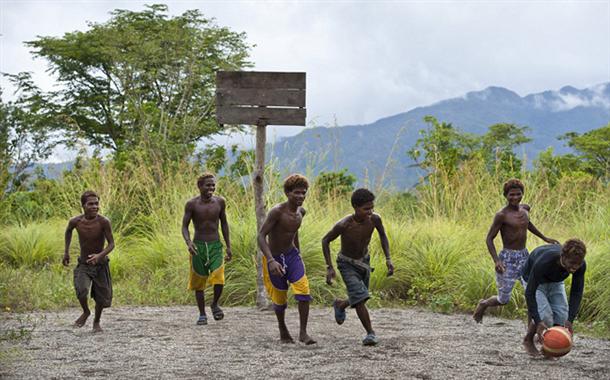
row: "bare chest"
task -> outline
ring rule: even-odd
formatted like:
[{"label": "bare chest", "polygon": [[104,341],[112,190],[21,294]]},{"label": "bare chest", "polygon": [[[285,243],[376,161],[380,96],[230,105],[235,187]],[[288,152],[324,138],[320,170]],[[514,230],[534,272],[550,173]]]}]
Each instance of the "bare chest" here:
[{"label": "bare chest", "polygon": [[204,202],[197,202],[193,208],[193,218],[196,222],[200,222],[209,221],[214,222],[218,221],[220,216],[221,208],[218,202],[202,203]]},{"label": "bare chest", "polygon": [[102,223],[98,220],[90,221],[83,219],[77,223],[76,228],[78,234],[81,239],[95,239],[100,238],[104,236],[104,231]]},{"label": "bare chest", "polygon": [[278,226],[287,232],[297,232],[300,227],[302,223],[303,218],[302,214],[298,212],[294,213],[287,213],[287,212],[280,215]]}]

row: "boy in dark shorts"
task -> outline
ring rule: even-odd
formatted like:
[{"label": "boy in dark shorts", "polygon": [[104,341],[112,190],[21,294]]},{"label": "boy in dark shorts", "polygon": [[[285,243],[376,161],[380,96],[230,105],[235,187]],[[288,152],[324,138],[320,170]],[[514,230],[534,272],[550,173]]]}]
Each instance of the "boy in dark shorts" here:
[{"label": "boy in dark shorts", "polygon": [[[503,192],[508,204],[496,214],[486,238],[486,243],[490,254],[495,264],[496,279],[498,295],[480,301],[473,315],[474,321],[481,323],[486,309],[507,304],[510,300],[511,293],[515,283],[519,278],[523,284],[525,283],[521,277],[523,267],[529,256],[526,246],[527,234],[528,230],[546,242],[552,244],[559,244],[558,240],[547,238],[537,229],[529,219],[529,206],[521,203],[524,191],[524,184],[517,179],[510,179],[503,185]],[[503,244],[503,248],[498,257],[493,241],[500,231]]]},{"label": "boy in dark shorts", "polygon": [[[186,204],[182,224],[182,234],[190,254],[190,272],[188,290],[195,290],[195,296],[199,311],[199,317],[196,325],[207,325],[207,318],[205,307],[204,290],[208,284],[213,286],[214,291],[211,306],[212,315],[216,321],[224,319],[224,314],[218,303],[225,283],[224,272],[224,260],[230,261],[232,256],[229,232],[229,226],[226,215],[226,201],[221,197],[213,195],[216,184],[214,174],[206,173],[198,178],[197,185],[200,191],[200,195],[189,200]],[[219,234],[219,221],[226,246],[226,256],[223,255]],[[192,220],[194,227],[194,240],[190,240],[189,225]]]},{"label": "boy in dark shorts", "polygon": [[390,257],[389,244],[380,215],[373,213],[375,195],[368,190],[362,188],[354,191],[351,198],[351,202],[354,209],[354,213],[340,220],[322,239],[322,248],[327,266],[327,282],[330,286],[336,274],[332,264],[330,250],[330,243],[341,235],[341,249],[337,258],[337,265],[347,289],[348,295],[348,300],[336,300],[333,304],[336,322],[341,325],[346,317],[345,309],[349,306],[356,309],[357,314],[367,334],[363,341],[363,345],[376,345],[378,340],[372,328],[368,311],[365,304],[369,297],[368,289],[371,269],[368,248],[373,231],[376,229],[379,235],[381,246],[385,256],[388,271],[386,275],[391,276],[395,270]]},{"label": "boy in dark shorts", "polygon": [[[88,304],[89,287],[91,296],[96,301],[93,328],[93,332],[102,332],[100,321],[103,309],[111,306],[112,298],[112,285],[107,255],[114,249],[114,241],[109,220],[103,216],[99,214],[99,197],[94,191],[86,191],[81,196],[81,203],[84,213],[69,220],[65,233],[65,249],[62,262],[64,266],[68,266],[70,262],[69,250],[72,238],[72,233],[75,228],[79,236],[80,252],[77,265],[74,271],[74,284],[77,297],[83,310],[82,315],[73,323],[77,327],[83,327],[91,313]],[[104,248],[105,241],[109,242]]]},{"label": "boy in dark shorts", "polygon": [[[534,337],[536,332],[542,344],[544,330],[552,326],[564,326],[573,334],[572,324],[578,313],[583,294],[586,268],[586,263],[584,259],[586,254],[586,246],[580,239],[569,239],[562,245],[547,245],[536,248],[532,252],[523,268],[523,276],[527,284],[525,293],[527,302],[529,319],[528,330],[523,342],[524,347],[529,354],[534,356],[540,354],[534,344]],[[572,273],[572,278],[569,304],[565,291],[564,280]]]},{"label": "boy in dark shorts", "polygon": [[304,264],[300,254],[298,231],[306,212],[302,205],[305,199],[309,184],[305,176],[294,174],[284,180],[284,191],[287,197],[287,201],[274,206],[269,212],[258,234],[258,243],[263,255],[263,273],[266,289],[271,297],[280,332],[280,339],[282,343],[295,343],[285,324],[285,311],[287,307],[287,295],[289,284],[298,303],[300,322],[299,341],[308,345],[316,343],[307,333],[307,325],[311,298]]}]

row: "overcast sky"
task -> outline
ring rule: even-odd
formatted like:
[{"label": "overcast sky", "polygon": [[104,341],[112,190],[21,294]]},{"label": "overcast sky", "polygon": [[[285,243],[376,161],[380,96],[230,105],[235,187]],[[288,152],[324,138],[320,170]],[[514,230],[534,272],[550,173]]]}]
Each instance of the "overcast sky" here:
[{"label": "overcast sky", "polygon": [[[303,71],[307,73],[307,104],[309,125],[364,124],[388,116],[494,85],[506,87],[522,95],[560,88],[568,84],[579,88],[610,81],[610,0],[590,1],[279,1],[185,1],[167,1],[171,14],[179,14],[188,9],[200,9],[206,17],[216,17],[217,24],[247,34],[248,42],[255,45],[250,55],[257,71]],[[87,29],[87,21],[102,22],[109,18],[108,12],[117,8],[138,10],[151,1],[22,1],[1,0],[0,72],[33,71],[37,82],[46,89],[54,82],[45,72],[46,62],[33,59],[22,42],[41,36],[60,36],[67,32]],[[277,127],[285,133],[294,133],[299,128]],[[3,79],[2,88],[9,88]]]}]

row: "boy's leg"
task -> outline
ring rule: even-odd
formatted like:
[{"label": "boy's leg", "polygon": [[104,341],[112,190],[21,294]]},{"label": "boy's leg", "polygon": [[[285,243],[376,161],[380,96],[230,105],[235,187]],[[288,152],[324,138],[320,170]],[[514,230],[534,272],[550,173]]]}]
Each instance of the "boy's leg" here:
[{"label": "boy's leg", "polygon": [[523,345],[527,353],[533,356],[539,355],[539,352],[534,343],[534,339],[536,332],[536,325],[532,319],[528,317],[529,321],[526,335],[523,340]]},{"label": "boy's leg", "polygon": [[205,300],[204,291],[202,290],[196,290],[195,292],[195,296],[200,315],[200,316],[204,316],[206,315],[205,310]]},{"label": "boy's leg", "polygon": [[310,337],[307,333],[307,327],[309,311],[309,301],[299,301],[298,306],[300,322],[300,327],[299,340],[307,345],[313,344],[318,343]]},{"label": "boy's leg", "polygon": [[79,318],[73,323],[77,327],[82,327],[86,322],[91,313],[88,304],[88,297],[86,296],[82,298],[78,298],[80,304],[83,310],[83,312]]},{"label": "boy's leg", "polygon": [[286,305],[275,305],[274,303],[274,308],[275,312],[278,322],[278,326],[280,333],[280,339],[282,343],[294,343],[294,340],[290,334],[287,328],[285,321],[285,315]]},{"label": "boy's leg", "polygon": [[219,284],[215,284],[213,288],[214,292],[213,293],[213,300],[211,306],[212,310],[213,309],[218,306],[218,302],[222,294],[222,293],[224,286],[225,285]]},{"label": "boy's leg", "polygon": [[82,327],[86,322],[91,313],[88,305],[88,301],[89,291],[92,284],[92,281],[87,271],[87,266],[79,263],[74,270],[74,284],[77,297],[83,312],[77,319],[74,323],[74,327]]},{"label": "boy's leg", "polygon": [[564,326],[566,321],[568,317],[568,313],[569,309],[565,288],[563,281],[548,284],[548,295],[547,295],[553,317],[553,325]]},{"label": "boy's leg", "polygon": [[355,305],[356,312],[361,322],[367,333],[368,334],[374,334],[374,332],[372,328],[370,317],[368,311],[368,310],[365,305],[366,301],[363,301]]},{"label": "boy's leg", "polygon": [[102,329],[100,325],[100,321],[102,312],[104,307],[99,303],[96,302],[95,309],[95,314],[93,324],[93,331],[96,332],[102,332]]}]

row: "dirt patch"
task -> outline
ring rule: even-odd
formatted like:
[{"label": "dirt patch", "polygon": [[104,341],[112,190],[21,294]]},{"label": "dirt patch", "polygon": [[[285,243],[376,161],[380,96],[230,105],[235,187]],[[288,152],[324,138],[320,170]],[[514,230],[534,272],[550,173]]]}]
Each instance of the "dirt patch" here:
[{"label": "dirt patch", "polygon": [[[0,341],[0,378],[76,378],[80,377],[143,378],[314,378],[350,379],[355,378],[406,378],[427,379],[472,378],[532,379],[549,378],[608,379],[610,375],[610,341],[587,338],[576,335],[574,352],[558,360],[531,359],[522,349],[520,342],[525,328],[523,322],[487,317],[482,325],[477,325],[466,315],[445,315],[410,309],[379,309],[371,311],[372,322],[380,341],[377,347],[362,347],[361,342],[364,332],[353,310],[349,311],[347,321],[341,326],[336,325],[330,309],[313,309],[310,315],[310,335],[319,341],[316,345],[280,344],[274,314],[249,308],[225,308],[225,320],[217,322],[211,318],[208,326],[195,326],[196,307],[125,307],[108,309],[102,320],[103,333],[95,334],[91,332],[92,317],[82,329],[70,327],[79,314],[77,309],[28,315],[8,313],[0,314],[0,328],[4,334],[9,331],[26,336]],[[288,325],[295,338],[298,332],[298,316],[295,308],[290,308],[287,317]],[[28,326],[36,326],[29,334]]]}]

